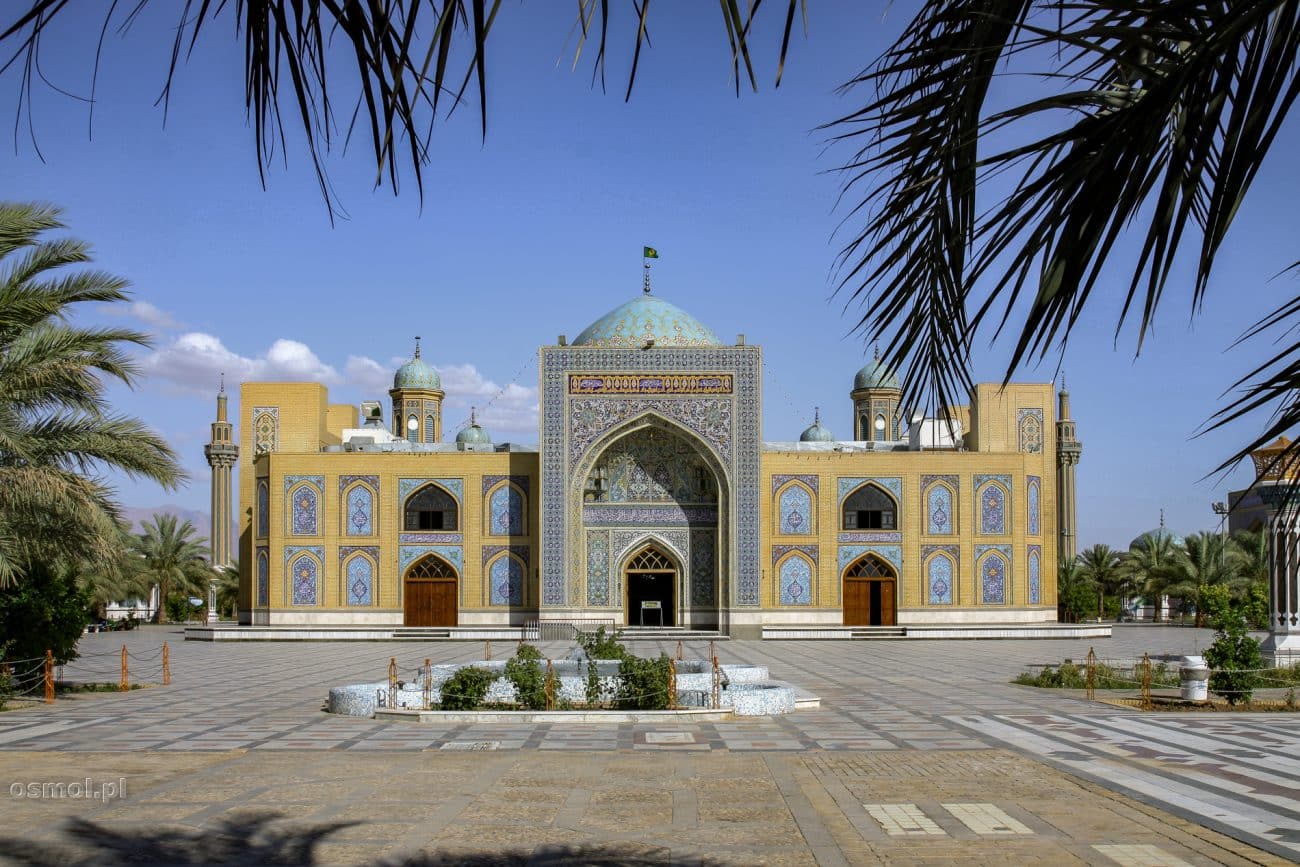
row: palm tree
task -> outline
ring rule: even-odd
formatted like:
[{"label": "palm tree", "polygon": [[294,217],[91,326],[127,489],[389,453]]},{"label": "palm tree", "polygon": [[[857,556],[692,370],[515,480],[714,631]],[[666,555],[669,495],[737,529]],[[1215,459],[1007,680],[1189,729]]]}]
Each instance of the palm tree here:
[{"label": "palm tree", "polygon": [[1086,612],[1092,590],[1092,585],[1089,579],[1085,576],[1077,560],[1065,561],[1058,566],[1058,607],[1066,622],[1077,622]]},{"label": "palm tree", "polygon": [[226,566],[218,570],[220,574],[217,586],[217,602],[218,616],[229,612],[233,614],[237,605],[241,571],[239,558],[235,558]]},{"label": "palm tree", "polygon": [[166,442],[137,419],[111,414],[104,400],[105,377],[133,385],[136,370],[124,347],[147,344],[145,336],[132,330],[81,327],[68,324],[79,304],[125,301],[125,281],[99,271],[66,269],[90,261],[86,244],[78,240],[42,238],[45,233],[62,228],[58,209],[49,206],[0,203],[0,588],[21,577],[31,564],[61,565],[74,569],[111,560],[121,548],[114,492],[98,477],[107,468],[173,488],[183,477],[175,455]]},{"label": "palm tree", "polygon": [[1230,544],[1238,556],[1238,566],[1241,576],[1250,584],[1257,584],[1267,587],[1269,579],[1269,546],[1267,530],[1262,527],[1256,530],[1247,530],[1239,532],[1230,538]]},{"label": "palm tree", "polygon": [[140,559],[127,523],[118,522],[116,544],[111,556],[92,564],[86,564],[77,572],[77,582],[90,599],[95,619],[104,620],[108,603],[137,598],[147,598],[150,586],[142,577],[140,569]]},{"label": "palm tree", "polygon": [[1234,597],[1239,597],[1250,581],[1241,577],[1240,559],[1236,551],[1230,548],[1224,536],[1211,532],[1189,534],[1181,546],[1175,546],[1171,556],[1162,568],[1165,594],[1185,600],[1197,600],[1196,626],[1204,626],[1203,604],[1198,603],[1206,587],[1213,586],[1226,586]]},{"label": "palm tree", "polygon": [[145,523],[135,542],[136,551],[140,558],[140,577],[159,587],[158,623],[167,623],[166,604],[173,593],[206,597],[208,583],[216,577],[208,564],[208,550],[203,543],[207,540],[194,537],[195,529],[188,519],[179,525],[175,516],[168,514],[155,514],[151,523]]},{"label": "palm tree", "polygon": [[1163,600],[1169,580],[1168,565],[1173,558],[1176,546],[1170,533],[1162,529],[1143,534],[1131,545],[1129,551],[1121,557],[1121,571],[1145,597],[1153,599],[1153,622],[1162,622]]},{"label": "palm tree", "polygon": [[1128,583],[1127,577],[1120,568],[1120,554],[1104,544],[1096,544],[1079,553],[1077,560],[1082,576],[1093,583],[1097,588],[1098,614],[1099,621],[1104,615],[1104,595],[1120,595]]}]

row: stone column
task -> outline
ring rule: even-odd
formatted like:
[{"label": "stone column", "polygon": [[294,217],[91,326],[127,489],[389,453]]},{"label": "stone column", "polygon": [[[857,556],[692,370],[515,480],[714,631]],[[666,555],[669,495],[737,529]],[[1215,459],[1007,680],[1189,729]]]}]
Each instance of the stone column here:
[{"label": "stone column", "polygon": [[[1263,654],[1277,666],[1300,661],[1300,492],[1292,481],[1261,482],[1257,487],[1261,497],[1273,508],[1267,527],[1269,546],[1269,635],[1261,645]],[[1289,491],[1292,499],[1284,502]]]}]

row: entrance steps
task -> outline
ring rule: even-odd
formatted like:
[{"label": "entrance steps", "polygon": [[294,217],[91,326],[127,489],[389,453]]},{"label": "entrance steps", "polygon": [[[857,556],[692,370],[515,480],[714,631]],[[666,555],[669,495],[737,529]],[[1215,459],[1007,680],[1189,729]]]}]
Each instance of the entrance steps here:
[{"label": "entrance steps", "polygon": [[730,637],[716,630],[700,629],[672,626],[659,627],[653,626],[628,626],[619,628],[622,640],[658,640],[662,641],[683,640],[703,640],[724,641]]}]

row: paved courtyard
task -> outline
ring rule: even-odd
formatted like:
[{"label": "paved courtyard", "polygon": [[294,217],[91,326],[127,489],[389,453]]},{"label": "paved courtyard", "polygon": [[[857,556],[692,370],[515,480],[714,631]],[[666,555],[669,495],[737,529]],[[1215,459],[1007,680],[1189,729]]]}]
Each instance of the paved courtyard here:
[{"label": "paved courtyard", "polygon": [[[482,643],[213,644],[181,641],[179,631],[151,628],[125,637],[141,676],[156,673],[161,642],[169,640],[173,683],[123,694],[95,694],[0,715],[0,783],[121,780],[127,796],[106,801],[18,798],[0,791],[0,817],[7,831],[0,852],[23,863],[104,863],[114,860],[363,863],[952,863],[1242,864],[1300,860],[1300,717],[1287,714],[1145,714],[1006,683],[1027,664],[1085,657],[1089,641],[721,642],[721,660],[753,662],[821,697],[823,707],[780,717],[684,725],[589,724],[419,725],[334,717],[320,712],[328,686],[383,679],[390,655],[407,675],[428,657],[440,662],[483,658]],[[1102,657],[1191,652],[1209,643],[1208,631],[1132,626],[1093,644]],[[68,679],[114,680],[121,634],[86,636],[83,660],[67,668]],[[675,646],[638,641],[638,652],[674,651]],[[687,645],[687,655],[705,655],[708,645]],[[493,655],[508,656],[511,646],[497,643]],[[558,657],[569,647],[544,645]]]}]

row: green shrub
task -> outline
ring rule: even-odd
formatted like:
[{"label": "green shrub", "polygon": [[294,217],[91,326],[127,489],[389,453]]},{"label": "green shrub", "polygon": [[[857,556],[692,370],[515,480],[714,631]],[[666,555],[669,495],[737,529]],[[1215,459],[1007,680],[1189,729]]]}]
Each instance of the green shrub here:
[{"label": "green shrub", "polygon": [[441,687],[441,696],[440,709],[445,710],[473,710],[481,704],[490,685],[499,675],[493,671],[476,667],[465,667],[457,670]]},{"label": "green shrub", "polygon": [[620,643],[621,633],[617,630],[613,630],[607,636],[604,626],[600,626],[595,633],[580,632],[576,633],[576,641],[584,650],[590,659],[617,660],[625,660],[631,656],[630,652]]},{"label": "green shrub", "polygon": [[619,682],[615,698],[618,708],[628,710],[659,710],[668,708],[668,696],[671,674],[670,669],[671,661],[665,653],[656,659],[644,659],[630,654],[622,659],[619,669]]},{"label": "green shrub", "polygon": [[75,647],[90,619],[90,600],[69,571],[38,564],[29,569],[23,579],[0,591],[0,652],[5,658],[17,660],[43,658],[47,649],[52,650],[55,663],[61,665],[77,658]]},{"label": "green shrub", "polygon": [[586,705],[593,708],[601,705],[605,697],[604,690],[597,667],[594,660],[589,660],[587,664],[585,693]]},{"label": "green shrub", "polygon": [[0,670],[0,711],[4,711],[13,694],[13,678],[8,670]]},{"label": "green shrub", "polygon": [[1204,653],[1207,664],[1212,670],[1208,686],[1209,690],[1222,697],[1232,705],[1249,702],[1259,680],[1258,670],[1263,668],[1264,664],[1258,643],[1248,634],[1244,606],[1233,603],[1217,616],[1216,639]]},{"label": "green shrub", "polygon": [[541,654],[531,645],[521,644],[516,653],[505,665],[505,676],[514,687],[518,703],[523,707],[529,709],[544,709],[546,705],[545,684],[545,672],[540,662]]}]

